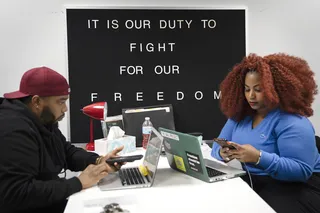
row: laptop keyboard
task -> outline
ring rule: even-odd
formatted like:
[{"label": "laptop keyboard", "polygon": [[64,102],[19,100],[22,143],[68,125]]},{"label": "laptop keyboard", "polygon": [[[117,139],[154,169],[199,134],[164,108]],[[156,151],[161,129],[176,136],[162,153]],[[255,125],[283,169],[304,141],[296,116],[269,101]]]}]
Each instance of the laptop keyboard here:
[{"label": "laptop keyboard", "polygon": [[206,167],[207,172],[209,177],[213,177],[218,176],[226,174],[224,173],[209,167]]},{"label": "laptop keyboard", "polygon": [[147,182],[151,182],[150,181],[148,177],[149,176],[145,176],[146,180],[144,178],[141,174],[138,168],[124,168],[120,170],[119,171],[119,175],[121,182],[123,186],[131,185],[144,184]]}]

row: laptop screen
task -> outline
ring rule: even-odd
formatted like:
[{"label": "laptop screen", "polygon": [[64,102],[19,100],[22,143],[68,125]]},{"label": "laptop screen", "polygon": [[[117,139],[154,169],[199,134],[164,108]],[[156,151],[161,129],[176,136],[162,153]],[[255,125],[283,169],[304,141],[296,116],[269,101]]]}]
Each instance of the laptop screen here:
[{"label": "laptop screen", "polygon": [[173,113],[173,109],[171,105],[160,105],[158,106],[151,106],[129,109],[124,109],[122,110],[124,129],[127,135],[131,135],[136,137],[136,146],[141,148],[142,144],[142,135],[141,128],[146,116],[147,117],[150,117],[150,120],[156,130],[160,127],[165,127],[165,128],[174,130],[175,128]]},{"label": "laptop screen", "polygon": [[161,152],[162,148],[162,144],[163,138],[160,134],[156,129],[152,128],[152,131],[149,140],[145,156],[144,161],[144,166],[146,166],[151,177],[152,178],[154,177],[157,167]]}]

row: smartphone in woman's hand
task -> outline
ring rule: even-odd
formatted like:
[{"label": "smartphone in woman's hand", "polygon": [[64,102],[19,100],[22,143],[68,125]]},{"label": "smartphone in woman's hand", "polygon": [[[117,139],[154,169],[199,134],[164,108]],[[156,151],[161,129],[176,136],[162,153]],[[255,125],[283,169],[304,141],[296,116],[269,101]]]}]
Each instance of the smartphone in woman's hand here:
[{"label": "smartphone in woman's hand", "polygon": [[227,143],[227,140],[222,138],[214,138],[213,140],[219,144],[220,146],[224,148],[227,147],[230,149],[237,149],[235,147]]}]

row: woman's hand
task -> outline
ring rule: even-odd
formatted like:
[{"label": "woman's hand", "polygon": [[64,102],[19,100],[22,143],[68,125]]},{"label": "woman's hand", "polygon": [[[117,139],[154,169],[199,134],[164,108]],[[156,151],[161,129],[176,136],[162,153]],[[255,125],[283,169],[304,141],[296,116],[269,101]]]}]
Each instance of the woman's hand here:
[{"label": "woman's hand", "polygon": [[240,145],[236,143],[232,142],[226,142],[229,144],[235,147],[235,149],[231,149],[226,152],[226,155],[230,156],[228,157],[230,158],[239,160],[240,162],[249,163],[257,163],[259,159],[260,155],[260,151],[253,147],[252,145],[248,144]]},{"label": "woman's hand", "polygon": [[231,153],[229,153],[230,148],[226,147],[221,147],[220,150],[220,155],[225,162],[228,162],[234,159],[234,158]]}]

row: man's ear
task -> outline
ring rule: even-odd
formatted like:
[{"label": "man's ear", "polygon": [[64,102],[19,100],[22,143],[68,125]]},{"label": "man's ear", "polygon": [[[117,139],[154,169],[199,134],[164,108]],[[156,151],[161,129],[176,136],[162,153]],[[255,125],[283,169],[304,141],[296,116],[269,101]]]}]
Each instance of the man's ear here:
[{"label": "man's ear", "polygon": [[43,100],[38,95],[34,95],[31,100],[31,104],[33,108],[38,109],[42,108],[43,104]]}]

